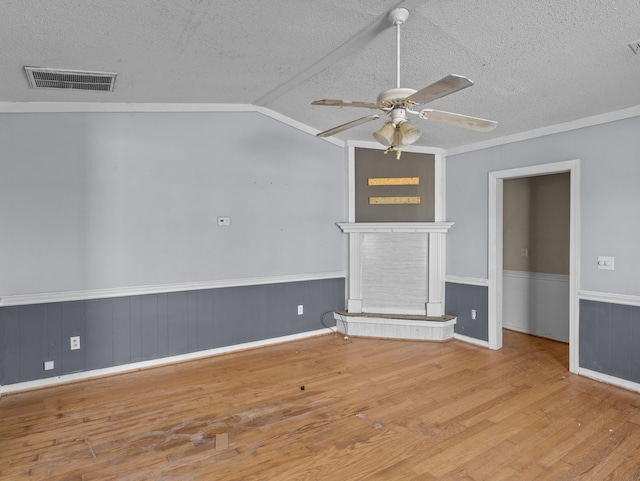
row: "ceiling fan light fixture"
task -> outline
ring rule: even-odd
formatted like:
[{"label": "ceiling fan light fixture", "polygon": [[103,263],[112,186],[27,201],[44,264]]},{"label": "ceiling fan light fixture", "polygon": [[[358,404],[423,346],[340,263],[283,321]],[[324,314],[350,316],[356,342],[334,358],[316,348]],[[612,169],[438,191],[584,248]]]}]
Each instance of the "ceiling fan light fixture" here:
[{"label": "ceiling fan light fixture", "polygon": [[373,138],[381,144],[386,146],[390,146],[394,143],[395,137],[395,133],[396,129],[393,122],[387,122],[377,131],[373,133]]},{"label": "ceiling fan light fixture", "polygon": [[421,135],[421,131],[416,127],[409,122],[404,120],[398,127],[398,136],[400,141],[400,145],[404,146],[413,144],[419,139]]}]

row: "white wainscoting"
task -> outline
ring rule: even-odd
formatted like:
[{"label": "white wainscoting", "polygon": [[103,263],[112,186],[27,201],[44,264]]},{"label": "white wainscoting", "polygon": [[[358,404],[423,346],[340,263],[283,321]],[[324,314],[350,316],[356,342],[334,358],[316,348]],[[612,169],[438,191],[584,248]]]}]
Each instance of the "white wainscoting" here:
[{"label": "white wainscoting", "polygon": [[503,270],[503,327],[517,331],[565,342],[569,342],[569,275],[561,275]]}]

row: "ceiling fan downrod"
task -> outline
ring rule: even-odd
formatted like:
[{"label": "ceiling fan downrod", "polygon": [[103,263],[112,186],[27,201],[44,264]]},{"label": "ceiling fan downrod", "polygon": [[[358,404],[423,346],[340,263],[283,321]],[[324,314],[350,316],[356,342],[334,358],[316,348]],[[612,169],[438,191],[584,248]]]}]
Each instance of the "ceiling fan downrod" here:
[{"label": "ceiling fan downrod", "polygon": [[396,65],[397,65],[396,88],[400,88],[401,84],[400,77],[401,49],[400,41],[401,37],[400,32],[401,26],[407,19],[409,15],[409,11],[404,8],[395,8],[389,12],[388,17],[389,21],[396,27],[396,46],[397,60]]}]

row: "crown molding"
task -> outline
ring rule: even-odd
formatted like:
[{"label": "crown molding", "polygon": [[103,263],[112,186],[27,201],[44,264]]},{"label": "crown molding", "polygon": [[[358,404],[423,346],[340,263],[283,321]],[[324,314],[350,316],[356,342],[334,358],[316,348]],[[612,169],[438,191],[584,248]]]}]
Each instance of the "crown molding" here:
[{"label": "crown molding", "polygon": [[616,121],[640,116],[640,105],[639,105],[615,111],[583,118],[514,134],[496,138],[472,144],[446,149],[446,155],[451,156],[460,154],[527,140],[536,138],[570,131]]},{"label": "crown molding", "polygon": [[[0,102],[0,113],[175,113],[216,112],[256,112],[311,135],[317,135],[320,131],[265,107],[248,104],[185,103],[133,103],[111,102]],[[322,140],[343,148],[346,143],[339,139],[325,136]]]}]

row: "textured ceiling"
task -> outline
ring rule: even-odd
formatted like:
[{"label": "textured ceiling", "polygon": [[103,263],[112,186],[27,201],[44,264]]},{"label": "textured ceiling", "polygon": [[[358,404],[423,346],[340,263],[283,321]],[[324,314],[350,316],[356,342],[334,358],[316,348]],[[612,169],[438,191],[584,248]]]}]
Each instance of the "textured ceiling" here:
[{"label": "textured ceiling", "polygon": [[[323,0],[318,2],[273,0],[266,2],[242,0],[3,0],[0,15],[0,102],[85,102],[258,104],[321,131],[371,113],[364,109],[311,106],[310,101],[322,98],[374,101],[379,92],[395,86],[395,29],[380,19],[401,2],[412,11],[402,30],[402,86],[419,89],[453,72],[475,80],[475,86],[430,103],[429,107],[497,120],[500,126],[489,135],[412,118],[424,133],[417,145],[451,148],[640,105],[640,56],[631,51],[627,43],[640,39],[640,2],[636,0],[429,0]],[[109,71],[118,72],[115,92],[30,90],[22,66]],[[341,139],[371,140],[371,132],[379,125],[372,123],[338,134]]]}]

